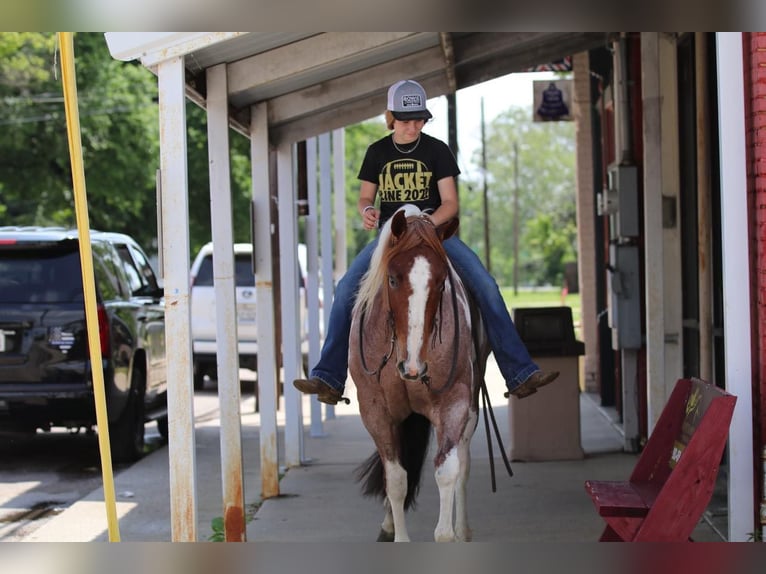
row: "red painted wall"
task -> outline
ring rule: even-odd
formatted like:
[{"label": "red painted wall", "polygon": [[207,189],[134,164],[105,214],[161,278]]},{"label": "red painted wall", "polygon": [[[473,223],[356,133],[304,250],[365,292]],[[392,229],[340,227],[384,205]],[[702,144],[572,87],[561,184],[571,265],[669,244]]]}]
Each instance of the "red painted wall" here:
[{"label": "red painted wall", "polygon": [[[750,285],[753,290],[755,307],[753,320],[754,362],[753,400],[754,412],[754,453],[756,461],[760,458],[766,436],[766,33],[743,33],[743,43],[745,90],[747,172],[751,230],[751,266],[753,278]],[[762,488],[762,480],[756,479],[756,488]]]}]

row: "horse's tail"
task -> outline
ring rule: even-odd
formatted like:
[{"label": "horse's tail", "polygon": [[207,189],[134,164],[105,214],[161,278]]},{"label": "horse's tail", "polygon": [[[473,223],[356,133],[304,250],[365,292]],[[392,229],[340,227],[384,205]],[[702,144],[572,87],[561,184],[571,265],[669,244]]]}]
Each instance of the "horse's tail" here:
[{"label": "horse's tail", "polygon": [[[404,509],[415,508],[415,501],[420,485],[423,467],[430,440],[431,423],[427,418],[414,412],[401,425],[400,463],[406,472],[408,485]],[[356,469],[355,475],[358,482],[362,482],[362,495],[370,497],[385,499],[385,475],[383,463],[379,454],[376,450],[371,456]]]}]

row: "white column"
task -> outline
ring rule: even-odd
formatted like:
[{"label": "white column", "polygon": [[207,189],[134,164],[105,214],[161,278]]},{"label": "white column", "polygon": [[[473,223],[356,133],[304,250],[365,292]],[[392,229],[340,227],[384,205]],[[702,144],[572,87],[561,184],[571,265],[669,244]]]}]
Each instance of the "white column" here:
[{"label": "white column", "polygon": [[299,466],[303,458],[302,394],[293,386],[292,381],[299,377],[301,360],[300,341],[299,287],[298,280],[296,202],[294,183],[293,148],[292,143],[280,143],[277,148],[280,268],[282,308],[282,341],[285,412],[285,462],[288,467]]},{"label": "white column", "polygon": [[[322,248],[324,268],[323,274],[326,285],[324,292],[324,299],[327,310],[324,315],[325,323],[325,334],[329,326],[329,311],[334,290],[331,282],[335,277],[336,281],[341,276],[337,272],[337,265],[333,267],[333,253],[338,257],[337,242],[333,250],[333,235],[331,159],[331,144],[330,133],[323,133],[318,138],[319,157],[320,199],[323,214],[322,237]],[[325,405],[325,415],[328,420],[335,419],[335,407],[331,405]],[[338,219],[336,213],[335,220],[336,228],[338,225]],[[336,270],[334,275],[332,269]]]},{"label": "white column", "polygon": [[[309,370],[319,361],[321,345],[319,323],[320,317],[319,313],[318,248],[317,154],[317,138],[311,138],[306,142],[307,156],[306,168],[307,172],[309,215],[305,218],[306,228],[307,266],[306,295],[309,328],[308,333],[308,366]],[[322,416],[322,405],[315,395],[310,395],[311,412],[310,433],[312,437],[319,437],[324,436]],[[306,373],[307,378],[311,374]]]},{"label": "white column", "polygon": [[211,217],[216,323],[217,379],[220,410],[220,435],[222,478],[223,516],[240,516],[240,520],[225,520],[225,525],[241,525],[244,529],[240,532],[225,531],[226,541],[245,541],[243,470],[240,411],[240,390],[235,276],[233,244],[229,133],[228,120],[227,70],[225,63],[207,69],[207,120]]},{"label": "white column", "polygon": [[750,307],[751,303],[749,261],[746,162],[743,58],[741,33],[716,33],[720,164],[721,184],[721,205],[723,256],[724,340],[727,391],[737,397],[729,438],[729,542],[746,542],[749,534],[755,532],[754,517],[754,466],[752,413],[751,324]]},{"label": "white column", "polygon": [[195,454],[191,327],[189,299],[189,265],[190,247],[188,223],[188,192],[185,96],[185,70],[183,56],[158,63],[157,67],[159,100],[163,248],[168,388],[169,456],[169,471],[172,541],[195,543],[197,536],[196,458]]},{"label": "white column", "polygon": [[596,281],[602,279],[600,274],[596,272],[596,261],[595,226],[603,224],[600,218],[596,222],[595,199],[593,184],[593,148],[591,82],[589,53],[585,52],[573,56],[574,80],[574,107],[576,134],[576,206],[579,296],[581,303],[581,334],[585,347],[585,355],[582,360],[584,379],[581,383],[585,391],[591,392],[598,391],[599,350],[598,339],[598,312],[596,296]]},{"label": "white column", "polygon": [[660,33],[658,37],[659,61],[659,83],[661,87],[660,110],[661,126],[661,199],[671,213],[675,214],[674,221],[663,222],[662,231],[664,332],[664,344],[662,361],[664,365],[664,389],[658,384],[652,385],[649,398],[649,430],[653,427],[675,386],[676,381],[683,375],[683,291],[681,233],[683,215],[680,211],[679,200],[681,186],[680,177],[678,107],[678,87],[677,42],[675,36]]},{"label": "white column", "polygon": [[257,377],[260,413],[260,459],[262,494],[263,499],[279,496],[279,481],[277,419],[277,378],[275,335],[274,297],[271,246],[273,227],[271,220],[270,149],[268,140],[267,103],[263,102],[251,108],[251,124],[250,128],[253,217],[252,228],[254,249],[258,344],[258,368]]},{"label": "white column", "polygon": [[663,272],[664,268],[662,221],[662,176],[663,152],[661,144],[661,126],[662,122],[659,49],[659,33],[641,33],[642,102],[644,163],[643,167],[645,266],[644,272],[645,282],[646,337],[647,403],[648,433],[650,435],[666,401],[664,354],[665,337],[664,322],[665,309]]},{"label": "white column", "polygon": [[336,221],[335,239],[336,247],[336,267],[339,277],[346,272],[347,264],[347,241],[346,236],[347,218],[345,168],[345,128],[332,131],[333,171],[333,184]]}]

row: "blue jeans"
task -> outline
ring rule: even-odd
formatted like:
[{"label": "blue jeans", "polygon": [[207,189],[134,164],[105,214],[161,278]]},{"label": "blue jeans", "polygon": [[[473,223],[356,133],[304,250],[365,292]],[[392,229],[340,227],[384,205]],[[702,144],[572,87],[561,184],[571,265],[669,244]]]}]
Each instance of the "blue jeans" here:
[{"label": "blue jeans", "polygon": [[[477,302],[483,317],[489,341],[499,368],[509,390],[514,389],[540,368],[532,360],[513,323],[497,284],[474,252],[457,237],[453,236],[444,242],[445,249],[455,269],[466,287]],[[348,367],[349,339],[353,306],[360,281],[369,266],[372,255],[378,241],[378,235],[356,257],[336,287],[334,300],[331,308],[328,329],[318,364],[311,371],[310,376],[318,378],[340,392],[344,390]]]}]

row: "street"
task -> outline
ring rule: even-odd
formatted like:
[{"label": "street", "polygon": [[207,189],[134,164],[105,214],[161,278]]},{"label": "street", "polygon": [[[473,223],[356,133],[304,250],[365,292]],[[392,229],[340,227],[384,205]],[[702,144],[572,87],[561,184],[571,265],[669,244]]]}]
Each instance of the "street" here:
[{"label": "street", "polygon": [[[0,434],[0,542],[22,541],[49,519],[103,484],[97,433],[90,431],[83,431],[73,434],[64,429],[55,429],[49,433],[38,432],[34,435]],[[205,390],[195,392],[194,402],[195,422],[202,422],[218,415],[217,385],[214,381],[206,381]],[[145,426],[146,453],[167,446],[158,433],[155,422]],[[132,465],[126,464],[113,466],[113,475],[117,476]],[[132,493],[116,493],[123,498],[129,498]],[[243,396],[252,387],[243,385]]]}]

